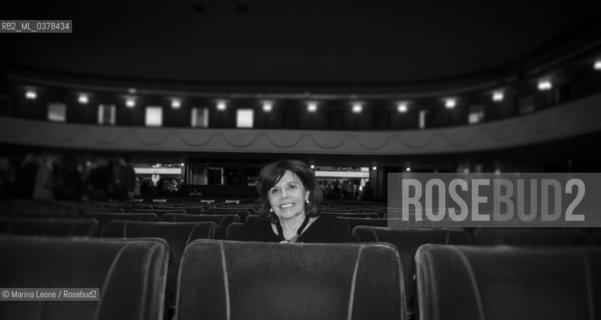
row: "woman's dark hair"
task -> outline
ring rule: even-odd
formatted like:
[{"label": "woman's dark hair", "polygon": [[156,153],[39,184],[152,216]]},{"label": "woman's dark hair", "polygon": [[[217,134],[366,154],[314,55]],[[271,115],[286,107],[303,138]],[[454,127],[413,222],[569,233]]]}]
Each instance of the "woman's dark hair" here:
[{"label": "woman's dark hair", "polygon": [[259,213],[262,218],[266,218],[272,220],[274,214],[270,212],[270,204],[268,198],[268,191],[279,182],[286,171],[290,171],[298,176],[305,189],[310,192],[308,200],[309,204],[305,203],[305,212],[307,216],[312,217],[318,216],[318,212],[317,205],[322,201],[322,194],[320,186],[316,182],[313,173],[306,164],[298,160],[281,160],[265,165],[260,171],[257,188],[260,198],[260,204]]}]

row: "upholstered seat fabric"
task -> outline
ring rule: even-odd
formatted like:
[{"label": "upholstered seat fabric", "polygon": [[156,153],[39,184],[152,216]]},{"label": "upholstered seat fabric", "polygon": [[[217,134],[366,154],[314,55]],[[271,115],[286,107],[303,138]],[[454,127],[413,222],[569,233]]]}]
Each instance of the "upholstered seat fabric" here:
[{"label": "upholstered seat fabric", "polygon": [[99,231],[101,232],[105,225],[111,221],[115,220],[136,221],[158,221],[158,216],[154,213],[113,213],[96,212],[92,213],[86,213],[83,217],[89,218],[93,218],[99,221]]},{"label": "upholstered seat fabric", "polygon": [[225,240],[244,241],[245,241],[246,233],[246,229],[244,223],[235,222],[228,225],[226,231]]},{"label": "upholstered seat fabric", "polygon": [[469,319],[543,319],[547,320],[574,319],[598,319],[601,312],[601,247],[515,247],[503,246],[493,247],[426,245],[417,250],[417,266],[420,312],[423,320]]},{"label": "upholstered seat fabric", "polygon": [[47,236],[93,236],[97,233],[99,225],[98,221],[94,219],[64,218],[33,218],[16,217],[12,218],[0,218],[0,234],[28,235]]},{"label": "upholstered seat fabric", "polygon": [[358,241],[363,242],[384,242],[393,244],[398,249],[404,272],[404,280],[408,311],[413,314],[418,314],[417,293],[417,289],[415,279],[415,255],[418,249],[421,245],[430,243],[441,244],[471,244],[471,238],[469,234],[462,229],[422,229],[418,228],[406,229],[397,229],[385,227],[358,226],[353,229],[353,234]]},{"label": "upholstered seat fabric", "polygon": [[291,244],[198,240],[187,247],[182,260],[179,282],[178,303],[176,314],[178,320],[205,319],[305,319],[310,320],[327,319],[403,319],[405,315],[400,262],[396,251],[392,246],[376,244],[363,245],[353,244]]},{"label": "upholstered seat fabric", "polygon": [[338,217],[338,219],[340,219],[346,222],[350,231],[352,232],[355,227],[360,226],[366,226],[387,227],[388,225],[388,219],[382,218],[365,218],[345,217]]},{"label": "upholstered seat fabric", "polygon": [[146,238],[153,237],[165,239],[169,245],[170,256],[166,292],[166,299],[168,307],[173,307],[175,304],[175,300],[178,271],[182,254],[188,244],[197,239],[214,239],[217,226],[212,222],[180,222],[176,223],[162,222],[130,221],[113,220],[107,224],[103,230],[102,235],[104,237],[137,238]]},{"label": "upholstered seat fabric", "polygon": [[243,209],[225,208],[221,208],[220,209],[216,209],[194,210],[189,210],[188,213],[191,214],[217,215],[232,214],[238,215],[239,217],[240,222],[245,222],[248,216],[251,215],[251,209]]},{"label": "upholstered seat fabric", "polygon": [[568,228],[564,229],[526,228],[479,228],[474,231],[474,244],[479,245],[518,245],[539,246],[558,245],[556,246],[571,245],[592,245],[594,241],[590,234],[581,229],[572,229]]},{"label": "upholstered seat fabric", "polygon": [[210,215],[202,214],[189,214],[167,213],[162,217],[162,221],[171,222],[212,222],[216,223],[218,227],[215,236],[216,239],[225,239],[228,227],[231,223],[235,223],[240,221],[239,216],[235,214]]},{"label": "upholstered seat fabric", "polygon": [[13,319],[36,320],[42,319],[59,320],[80,319],[111,320],[162,320],[165,284],[167,271],[168,247],[163,239],[126,240],[115,240],[86,238],[30,237],[3,236],[0,240],[0,287],[7,288],[100,288],[99,301],[65,301],[57,302],[51,301],[35,302],[31,301],[7,302],[0,303],[0,319]]}]

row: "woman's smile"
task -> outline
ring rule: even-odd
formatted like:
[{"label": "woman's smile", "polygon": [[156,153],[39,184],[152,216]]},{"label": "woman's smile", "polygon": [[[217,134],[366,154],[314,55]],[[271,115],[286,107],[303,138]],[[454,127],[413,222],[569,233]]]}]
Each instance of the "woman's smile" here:
[{"label": "woman's smile", "polygon": [[305,209],[304,205],[305,201],[308,197],[309,193],[304,187],[298,176],[290,171],[286,171],[278,182],[268,192],[268,197],[271,207],[279,219],[285,219],[296,218],[305,215]]}]

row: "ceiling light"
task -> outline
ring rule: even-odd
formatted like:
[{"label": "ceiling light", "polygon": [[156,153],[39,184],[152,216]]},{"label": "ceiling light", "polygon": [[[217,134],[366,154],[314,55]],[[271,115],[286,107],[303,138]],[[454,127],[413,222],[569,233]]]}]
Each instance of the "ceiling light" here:
[{"label": "ceiling light", "polygon": [[307,103],[307,111],[312,113],[317,111],[318,103],[314,101],[310,101],[308,102]]},{"label": "ceiling light", "polygon": [[136,103],[135,98],[131,98],[131,97],[126,99],[126,105],[128,108],[132,108],[135,107]]},{"label": "ceiling light", "polygon": [[174,109],[179,109],[181,106],[181,99],[175,98],[173,99],[172,99],[171,103],[171,107]]},{"label": "ceiling light", "polygon": [[226,110],[227,106],[227,102],[223,100],[218,100],[217,103],[217,110],[222,111]]},{"label": "ceiling light", "polygon": [[37,93],[35,91],[29,90],[27,91],[26,91],[25,95],[26,99],[33,100],[35,100],[37,97]]},{"label": "ceiling light", "polygon": [[596,60],[598,61],[595,61],[594,65],[594,69],[597,70],[601,70],[601,60]]},{"label": "ceiling light", "polygon": [[504,99],[504,95],[503,91],[495,91],[492,96],[492,100],[498,102],[502,101]]},{"label": "ceiling light", "polygon": [[445,107],[448,109],[453,109],[456,105],[456,100],[451,98],[449,98],[445,100]]},{"label": "ceiling light", "polygon": [[397,109],[399,113],[406,113],[408,111],[408,107],[406,102],[399,102],[397,105]]},{"label": "ceiling light", "polygon": [[547,80],[540,80],[538,84],[538,89],[542,91],[550,90],[552,88],[552,84],[551,81]]},{"label": "ceiling light", "polygon": [[87,104],[89,101],[89,97],[85,94],[80,94],[78,98],[78,102],[81,104]]},{"label": "ceiling light", "polygon": [[363,107],[361,102],[354,102],[352,105],[352,112],[356,114],[361,113],[363,108]]},{"label": "ceiling light", "polygon": [[273,101],[264,101],[262,102],[263,106],[263,108],[262,106],[264,112],[271,112],[273,108]]}]

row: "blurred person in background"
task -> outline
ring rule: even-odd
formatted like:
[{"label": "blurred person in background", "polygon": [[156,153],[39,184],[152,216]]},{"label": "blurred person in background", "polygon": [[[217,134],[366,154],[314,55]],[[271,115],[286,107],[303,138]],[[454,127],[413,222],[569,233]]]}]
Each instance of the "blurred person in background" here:
[{"label": "blurred person in background", "polygon": [[110,176],[111,171],[110,170],[108,163],[105,159],[96,159],[92,165],[88,173],[87,178],[85,181],[86,196],[89,200],[96,201],[104,201],[108,200],[108,188]]},{"label": "blurred person in background", "polygon": [[13,192],[11,189],[15,180],[15,174],[14,169],[9,159],[5,157],[0,157],[0,198],[7,198],[11,196]]},{"label": "blurred person in background", "polygon": [[109,192],[109,197],[121,201],[133,199],[135,195],[136,181],[136,175],[135,171],[129,162],[129,157],[123,156],[110,164],[111,172],[110,171]]},{"label": "blurred person in background", "polygon": [[72,154],[67,154],[63,156],[55,174],[54,195],[56,199],[67,200],[77,200],[81,199],[84,191],[83,184],[77,158]]},{"label": "blurred person in background", "polygon": [[20,162],[16,169],[16,174],[14,186],[14,194],[15,198],[30,199],[33,197],[33,193],[35,181],[36,174],[38,169],[38,164],[37,159],[35,155],[31,153],[27,153]]},{"label": "blurred person in background", "polygon": [[54,199],[54,170],[53,161],[50,156],[45,154],[40,154],[37,159],[38,168],[36,173],[35,178],[33,193],[33,198],[40,200],[47,200]]}]

